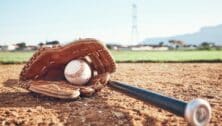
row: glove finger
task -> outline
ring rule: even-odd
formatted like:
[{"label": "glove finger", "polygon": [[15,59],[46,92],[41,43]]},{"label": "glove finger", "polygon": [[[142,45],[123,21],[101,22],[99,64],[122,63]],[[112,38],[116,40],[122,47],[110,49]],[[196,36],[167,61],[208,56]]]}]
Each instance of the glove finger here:
[{"label": "glove finger", "polygon": [[80,90],[81,95],[84,96],[91,96],[95,93],[95,89],[91,87],[81,87]]},{"label": "glove finger", "polygon": [[104,74],[100,74],[92,78],[92,81],[91,79],[90,84],[93,89],[95,89],[95,91],[98,91],[102,89],[107,83],[110,77],[110,74],[108,73],[102,73]]},{"label": "glove finger", "polygon": [[29,81],[30,85],[29,90],[34,92],[37,93],[57,98],[66,99],[77,99],[80,95],[80,89],[71,85],[60,82],[50,81]]},{"label": "glove finger", "polygon": [[105,71],[110,73],[114,72],[116,68],[115,67],[115,63],[109,60],[112,59],[111,56],[108,51],[102,50],[103,51],[99,51],[99,56],[100,62],[104,63],[103,64],[104,69],[105,67]]},{"label": "glove finger", "polygon": [[100,60],[99,57],[99,53],[95,52],[93,53],[92,53],[88,56],[91,58],[92,62],[92,64],[94,68],[98,73],[99,74],[106,72],[103,64]]}]

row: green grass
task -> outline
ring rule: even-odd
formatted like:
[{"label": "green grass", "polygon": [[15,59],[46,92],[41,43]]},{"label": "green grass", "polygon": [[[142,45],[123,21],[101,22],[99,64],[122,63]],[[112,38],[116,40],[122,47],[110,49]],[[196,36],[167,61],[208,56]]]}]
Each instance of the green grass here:
[{"label": "green grass", "polygon": [[215,51],[156,51],[150,52],[152,51],[141,51],[137,52],[129,51],[112,51],[113,56],[114,56],[116,61],[120,62],[125,61],[134,62],[143,61],[162,62],[182,62],[207,61],[222,61],[222,51],[218,51],[214,50]]},{"label": "green grass", "polygon": [[[140,51],[136,52],[132,51],[112,51],[110,52],[114,55],[113,56],[117,62],[149,62],[147,61],[154,62],[190,62],[201,61],[205,62],[214,61],[222,61],[222,51],[218,51],[214,50],[215,51],[158,51],[154,52],[148,51]],[[0,52],[0,63],[5,63],[3,64],[12,63],[21,63],[25,62],[32,56],[33,52]]]},{"label": "green grass", "polygon": [[22,63],[27,61],[33,54],[33,52],[0,52],[0,63],[6,64],[13,63]]}]

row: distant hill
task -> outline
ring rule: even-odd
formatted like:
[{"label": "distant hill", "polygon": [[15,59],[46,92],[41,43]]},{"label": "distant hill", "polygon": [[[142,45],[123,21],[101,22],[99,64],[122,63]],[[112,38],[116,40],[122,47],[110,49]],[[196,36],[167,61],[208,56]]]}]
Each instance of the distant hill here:
[{"label": "distant hill", "polygon": [[187,34],[173,36],[167,37],[160,37],[152,38],[148,38],[143,41],[144,44],[157,44],[162,41],[165,43],[166,43],[171,39],[181,40],[186,42],[186,44],[196,44],[196,45],[201,43],[205,41],[210,42],[214,42],[215,44],[222,45],[222,24],[220,24],[220,25],[208,27],[205,27],[201,28],[198,32]]}]

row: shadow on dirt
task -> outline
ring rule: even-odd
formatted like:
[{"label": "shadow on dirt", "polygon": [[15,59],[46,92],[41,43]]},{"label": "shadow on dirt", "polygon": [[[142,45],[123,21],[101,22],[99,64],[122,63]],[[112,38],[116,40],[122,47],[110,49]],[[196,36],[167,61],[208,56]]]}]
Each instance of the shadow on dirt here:
[{"label": "shadow on dirt", "polygon": [[[0,107],[36,107],[40,105],[44,105],[43,106],[47,103],[57,103],[72,102],[76,100],[63,100],[49,97],[40,95],[35,93],[29,92],[7,92],[5,93],[0,93]],[[45,107],[47,107],[46,105]]]},{"label": "shadow on dirt", "polygon": [[[20,110],[29,108],[34,109],[41,112],[39,109],[39,107],[44,109],[46,111],[56,111],[58,117],[60,121],[64,122],[64,124],[69,125],[73,124],[80,125],[84,125],[86,124],[102,126],[103,125],[124,125],[122,124],[135,125],[139,121],[144,125],[151,124],[149,125],[154,125],[158,122],[155,118],[136,112],[127,108],[121,107],[122,106],[110,105],[107,101],[111,94],[101,94],[106,92],[102,92],[91,97],[86,97],[75,100],[63,100],[49,97],[30,92],[19,87],[18,84],[18,79],[9,79],[2,84],[5,85],[1,88],[5,91],[0,93],[0,109],[9,108],[17,108]],[[28,114],[26,113],[18,113],[21,114]],[[137,114],[137,119],[134,118]],[[142,120],[138,119],[139,116]]]},{"label": "shadow on dirt", "polygon": [[41,105],[45,105],[43,104],[49,102],[54,103],[63,103],[72,102],[76,100],[65,100],[53,98],[49,97],[34,93],[20,87],[18,83],[19,83],[19,80],[17,79],[9,79],[4,82],[3,83],[3,87],[4,92],[1,91],[0,96],[0,107],[35,107]]},{"label": "shadow on dirt", "polygon": [[17,79],[8,79],[7,81],[3,82],[3,85],[6,87],[18,87],[19,85],[18,84],[19,80]]}]

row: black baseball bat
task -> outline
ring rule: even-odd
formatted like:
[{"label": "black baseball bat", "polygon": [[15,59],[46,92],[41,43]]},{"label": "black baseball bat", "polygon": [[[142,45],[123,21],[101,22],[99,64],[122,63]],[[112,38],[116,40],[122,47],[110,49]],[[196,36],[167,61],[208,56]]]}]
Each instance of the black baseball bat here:
[{"label": "black baseball bat", "polygon": [[204,100],[199,98],[197,99],[195,99],[189,102],[187,102],[173,98],[169,97],[163,95],[152,91],[137,87],[127,84],[121,82],[113,81],[109,81],[109,86],[111,86],[111,87],[119,90],[139,99],[143,101],[149,102],[149,103],[168,111],[177,115],[185,118],[191,125],[198,126],[204,126],[208,124],[210,120],[211,116],[211,108],[208,102]]}]

